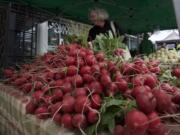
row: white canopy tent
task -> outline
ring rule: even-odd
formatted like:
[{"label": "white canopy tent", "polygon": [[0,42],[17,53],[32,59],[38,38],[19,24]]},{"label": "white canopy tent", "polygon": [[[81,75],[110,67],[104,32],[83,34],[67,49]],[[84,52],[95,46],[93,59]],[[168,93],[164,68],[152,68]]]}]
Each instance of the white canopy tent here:
[{"label": "white canopy tent", "polygon": [[175,30],[169,30],[157,31],[152,34],[149,38],[150,41],[153,41],[151,42],[155,44],[157,41],[161,41],[176,40],[180,40],[179,33],[177,29],[173,29]]}]

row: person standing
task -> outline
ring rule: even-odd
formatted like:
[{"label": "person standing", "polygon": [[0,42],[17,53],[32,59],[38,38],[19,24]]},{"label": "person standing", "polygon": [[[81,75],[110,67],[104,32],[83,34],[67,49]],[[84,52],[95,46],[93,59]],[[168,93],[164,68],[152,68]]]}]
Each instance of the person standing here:
[{"label": "person standing", "polygon": [[106,10],[99,8],[93,8],[95,9],[91,9],[89,13],[89,18],[93,25],[93,26],[89,31],[88,38],[87,40],[90,47],[91,49],[92,47],[92,41],[95,40],[96,36],[100,34],[108,34],[110,32],[112,33],[113,37],[117,37],[123,34],[122,30],[119,27],[114,21],[110,21],[109,19],[109,15]]}]

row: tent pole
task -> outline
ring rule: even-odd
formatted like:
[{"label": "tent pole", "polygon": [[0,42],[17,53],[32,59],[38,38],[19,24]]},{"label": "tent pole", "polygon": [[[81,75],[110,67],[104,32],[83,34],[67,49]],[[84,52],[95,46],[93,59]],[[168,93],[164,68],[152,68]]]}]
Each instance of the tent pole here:
[{"label": "tent pole", "polygon": [[179,31],[180,34],[180,0],[173,0],[174,10],[175,10],[176,20]]}]

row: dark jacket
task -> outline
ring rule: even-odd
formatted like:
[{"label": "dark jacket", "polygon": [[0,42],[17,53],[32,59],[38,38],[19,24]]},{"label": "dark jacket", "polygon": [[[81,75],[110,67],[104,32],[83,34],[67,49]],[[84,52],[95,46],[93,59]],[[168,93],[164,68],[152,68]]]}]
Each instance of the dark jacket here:
[{"label": "dark jacket", "polygon": [[[115,35],[111,27],[111,21],[106,20],[105,23],[104,27],[101,27],[94,25],[89,31],[88,37],[87,41],[91,41],[95,40],[96,36],[100,34],[108,34],[108,33],[110,30],[115,38]],[[123,34],[122,30],[120,29],[118,25],[114,22],[113,22],[116,32],[116,36],[119,36]]]}]

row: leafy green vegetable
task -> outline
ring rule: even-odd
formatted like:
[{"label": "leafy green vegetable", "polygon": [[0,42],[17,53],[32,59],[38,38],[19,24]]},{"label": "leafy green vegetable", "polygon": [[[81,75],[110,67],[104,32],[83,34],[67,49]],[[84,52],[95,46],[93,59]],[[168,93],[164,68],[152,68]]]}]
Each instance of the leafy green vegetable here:
[{"label": "leafy green vegetable", "polygon": [[167,82],[171,84],[172,85],[176,86],[180,86],[180,79],[171,75],[171,69],[164,69],[160,75],[159,76],[159,80],[162,82]]},{"label": "leafy green vegetable", "polygon": [[87,38],[87,33],[83,33],[79,35],[72,34],[74,35],[67,35],[64,39],[64,43],[67,44],[73,43],[77,43],[81,45],[86,48],[88,47]]},{"label": "leafy green vegetable", "polygon": [[96,128],[96,124],[92,125],[85,129],[85,133],[88,135],[93,135],[94,131],[95,133]]},{"label": "leafy green vegetable", "polygon": [[[98,131],[102,131],[106,130],[110,133],[107,134],[113,134],[113,133],[115,126],[116,122],[118,122],[118,123],[123,120],[124,120],[124,117],[128,111],[129,111],[133,108],[136,107],[136,102],[132,100],[123,99],[123,97],[119,96],[121,97],[106,97],[104,98],[102,106],[100,110],[99,109],[101,116],[101,120],[98,126]],[[88,134],[86,135],[92,135],[96,130],[96,124],[87,128],[85,132]]]},{"label": "leafy green vegetable", "polygon": [[115,124],[115,119],[112,119],[109,121],[108,128],[111,134],[112,133],[114,132]]},{"label": "leafy green vegetable", "polygon": [[112,34],[113,33],[109,33],[108,35],[103,34],[97,35],[95,40],[93,42],[93,50],[96,52],[101,51],[106,52],[104,53],[108,56],[111,56],[113,54],[114,50],[116,50],[118,48],[126,49],[126,45],[123,43],[122,42],[124,38],[123,36],[119,37],[115,37],[115,39]]}]

